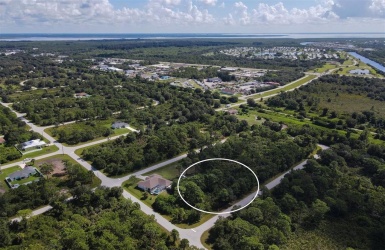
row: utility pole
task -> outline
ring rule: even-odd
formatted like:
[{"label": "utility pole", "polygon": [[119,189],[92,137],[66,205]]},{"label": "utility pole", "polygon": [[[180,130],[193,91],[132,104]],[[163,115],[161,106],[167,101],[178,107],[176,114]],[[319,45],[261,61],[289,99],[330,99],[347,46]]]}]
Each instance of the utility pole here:
[{"label": "utility pole", "polygon": [[62,144],[62,153],[64,156],[64,146]]}]

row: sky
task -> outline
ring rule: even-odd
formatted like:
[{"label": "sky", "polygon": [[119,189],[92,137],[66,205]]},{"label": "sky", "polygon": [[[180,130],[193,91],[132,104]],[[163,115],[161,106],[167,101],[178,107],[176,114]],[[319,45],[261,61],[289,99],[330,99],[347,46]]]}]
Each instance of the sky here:
[{"label": "sky", "polygon": [[0,33],[305,33],[310,32],[314,33],[369,32],[385,32],[385,0],[263,0],[245,0],[241,1],[225,0],[0,0]]}]

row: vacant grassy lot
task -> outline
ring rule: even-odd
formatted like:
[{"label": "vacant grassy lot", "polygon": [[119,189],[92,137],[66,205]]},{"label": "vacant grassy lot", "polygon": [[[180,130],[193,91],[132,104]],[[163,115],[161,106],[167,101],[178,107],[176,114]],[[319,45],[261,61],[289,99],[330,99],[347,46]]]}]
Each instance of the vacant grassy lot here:
[{"label": "vacant grassy lot", "polygon": [[176,162],[157,169],[143,174],[144,176],[148,176],[153,174],[157,174],[162,176],[162,177],[166,179],[171,180],[175,179],[179,177],[180,170],[178,168],[178,162]]},{"label": "vacant grassy lot", "polygon": [[319,68],[318,68],[312,72],[320,73],[323,73],[329,70],[333,69],[338,68],[337,65],[328,63],[324,64],[323,67]]}]

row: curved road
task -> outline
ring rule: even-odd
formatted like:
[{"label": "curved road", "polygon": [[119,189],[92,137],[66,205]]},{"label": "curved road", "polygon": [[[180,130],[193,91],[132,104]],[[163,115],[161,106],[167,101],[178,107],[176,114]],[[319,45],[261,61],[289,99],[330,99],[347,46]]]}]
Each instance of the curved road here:
[{"label": "curved road", "polygon": [[[150,167],[128,175],[120,178],[110,178],[94,168],[88,163],[75,154],[75,150],[107,141],[110,139],[105,139],[73,147],[67,147],[58,142],[46,133],[45,132],[45,137],[50,141],[55,143],[61,150],[61,153],[68,155],[88,170],[92,170],[97,177],[101,179],[103,185],[109,187],[120,187],[124,181],[128,180],[132,176],[140,175],[180,160],[187,157],[187,153],[154,165]],[[200,240],[201,236],[204,232],[212,227],[219,216],[215,216],[198,227],[191,229],[182,229],[176,226],[146,205],[143,202],[124,190],[123,195],[124,197],[140,204],[141,210],[149,215],[154,215],[156,221],[169,231],[174,229],[178,230],[180,237],[188,239],[191,245],[194,245],[200,248],[204,248]],[[12,110],[17,116],[22,118],[34,131],[43,134],[46,127],[40,127],[33,124],[23,117],[25,115]],[[280,183],[281,180],[289,171],[277,177],[266,185],[267,188],[271,189]],[[235,204],[236,205],[244,206],[246,204],[255,196],[254,192]],[[41,214],[51,209],[49,205],[33,211],[32,216]],[[56,152],[37,157],[34,159],[40,159],[55,155],[60,154],[60,150]],[[1,168],[8,168],[23,163],[22,160],[21,162],[5,165]],[[307,160],[293,168],[296,169],[302,169]],[[8,107],[12,104],[8,104],[0,102],[4,106]],[[327,149],[328,147],[321,145],[322,149]],[[229,214],[221,215],[226,218]],[[119,137],[119,135],[111,138],[112,139]],[[224,211],[229,211],[232,209],[230,208]],[[13,220],[18,220],[21,218],[17,218]],[[133,129],[133,131],[138,132],[137,130]]]}]

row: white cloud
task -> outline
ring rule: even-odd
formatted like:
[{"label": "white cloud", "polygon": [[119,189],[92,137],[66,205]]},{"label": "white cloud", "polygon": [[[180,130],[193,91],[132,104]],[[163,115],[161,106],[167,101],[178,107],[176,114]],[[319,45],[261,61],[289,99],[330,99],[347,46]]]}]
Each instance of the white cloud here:
[{"label": "white cloud", "polygon": [[236,2],[234,5],[237,10],[235,14],[239,16],[239,21],[240,23],[245,25],[250,23],[250,18],[248,12],[248,7],[242,2]]},{"label": "white cloud", "polygon": [[0,24],[8,24],[12,23],[21,25],[38,24],[54,25],[58,23],[65,24],[77,24],[81,25],[86,24],[117,24],[124,23],[128,24],[135,23],[145,23],[160,26],[167,24],[181,25],[205,23],[212,23],[216,19],[206,10],[201,9],[188,0],[188,8],[184,10],[180,10],[175,6],[180,5],[181,0],[150,0],[147,5],[141,9],[124,7],[120,9],[115,9],[108,0],[11,0],[0,0],[0,13],[3,18],[0,19]]},{"label": "white cloud", "polygon": [[[24,31],[32,32],[37,28],[55,31],[58,27],[64,30],[68,27],[92,27],[100,28],[101,31],[113,32],[114,27],[121,27],[120,32],[142,31],[142,27],[147,27],[147,31],[161,32],[170,31],[196,32],[217,31],[231,32],[224,27],[231,25],[232,30],[241,32],[242,28],[252,30],[256,27],[281,27],[287,31],[293,24],[299,27],[309,25],[324,25],[331,24],[346,25],[362,22],[366,27],[370,27],[369,23],[375,23],[374,30],[383,31],[378,23],[385,18],[385,0],[353,0],[336,0],[317,0],[314,6],[305,8],[303,7],[289,8],[283,3],[290,0],[284,0],[276,4],[267,4],[262,1],[258,4],[246,5],[252,1],[238,0],[231,3],[221,0],[154,0],[138,1],[143,3],[140,7],[132,8],[128,0],[126,7],[117,8],[111,4],[112,0],[0,0],[0,31],[13,32],[12,27],[22,27]],[[86,32],[88,28],[81,28]],[[67,28],[66,32],[72,32]],[[360,29],[365,32],[366,28]]]},{"label": "white cloud", "polygon": [[249,7],[242,2],[236,2],[234,6],[235,6],[236,10],[233,14],[233,18],[234,22],[244,25],[261,24],[299,24],[308,22],[315,23],[324,22],[338,19],[339,17],[332,11],[330,6],[334,5],[334,2],[331,0],[327,0],[325,5],[318,5],[311,7],[307,9],[303,9],[297,8],[287,9],[282,2],[273,5],[269,5],[265,3],[260,3],[254,8],[249,11]]},{"label": "white cloud", "polygon": [[217,2],[217,0],[198,0],[201,2],[207,5],[215,6]]},{"label": "white cloud", "polygon": [[380,15],[385,16],[385,0],[372,0],[372,2],[370,6],[369,7],[370,10],[375,13]]}]

